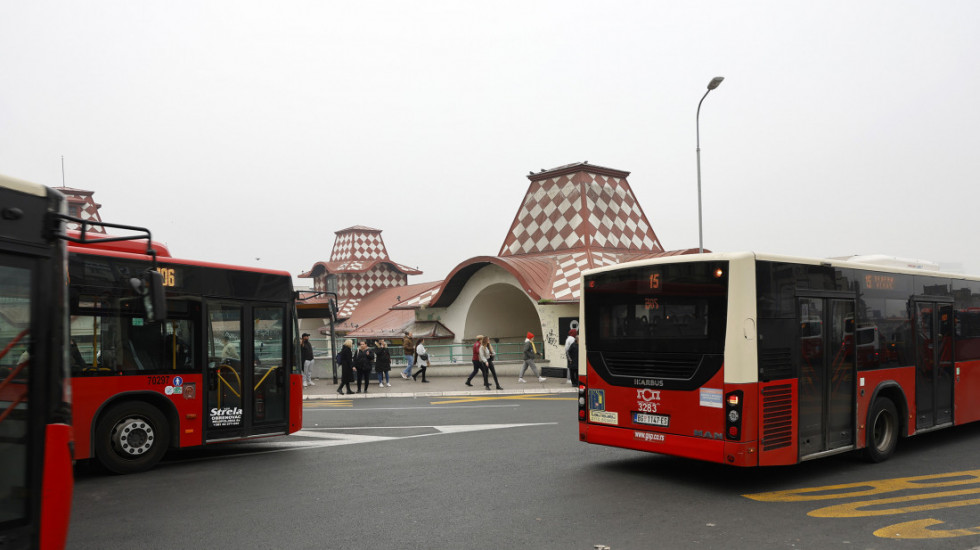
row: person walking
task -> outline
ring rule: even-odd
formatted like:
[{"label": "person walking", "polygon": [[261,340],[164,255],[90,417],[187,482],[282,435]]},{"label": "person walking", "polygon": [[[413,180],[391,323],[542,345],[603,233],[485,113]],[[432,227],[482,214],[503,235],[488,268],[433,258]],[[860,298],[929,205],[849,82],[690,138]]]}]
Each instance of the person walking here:
[{"label": "person walking", "polygon": [[344,389],[346,386],[346,393],[351,394],[355,393],[351,390],[350,383],[354,380],[353,369],[353,363],[352,340],[346,339],[338,355],[338,362],[341,367],[341,379],[338,388],[338,394],[345,394]]},{"label": "person walking", "polygon": [[492,374],[497,390],[503,390],[499,383],[494,366],[495,351],[491,344],[489,336],[483,336],[483,345],[486,349],[488,353],[487,367],[488,371]]},{"label": "person walking", "polygon": [[485,387],[489,389],[487,374],[487,368],[486,363],[483,359],[481,352],[483,344],[484,335],[477,335],[472,351],[473,351],[472,356],[473,370],[467,378],[464,385],[472,386],[471,382],[478,372],[482,371]]},{"label": "person walking", "polygon": [[[567,384],[573,384],[572,369],[572,361],[569,352],[571,346],[577,339],[577,329],[573,328],[569,330],[565,343],[565,352],[568,363],[567,376]],[[577,370],[577,360],[575,367]]]},{"label": "person walking", "polygon": [[378,341],[378,346],[375,353],[375,370],[377,374],[379,382],[379,387],[384,387],[387,382],[387,387],[391,387],[389,375],[391,365],[390,352],[387,346],[387,342],[383,339]]},{"label": "person walking", "polygon": [[528,331],[524,345],[523,352],[523,356],[524,362],[521,369],[518,381],[520,383],[526,383],[523,376],[529,366],[534,375],[538,377],[538,382],[543,382],[547,379],[539,375],[534,359],[537,354],[533,340],[534,334]]},{"label": "person walking", "polygon": [[411,331],[405,331],[403,335],[403,340],[402,344],[403,348],[403,353],[406,360],[407,366],[401,373],[402,377],[407,380],[412,373],[412,370],[415,353],[415,343],[413,340]]},{"label": "person walking", "polygon": [[577,338],[577,330],[576,334],[566,353],[568,358],[570,377],[570,382],[578,386],[578,358],[579,346]]},{"label": "person walking", "polygon": [[367,394],[370,383],[370,374],[374,355],[367,346],[366,341],[359,341],[358,349],[353,359],[354,367],[356,371],[357,387],[356,393],[361,393],[361,386],[363,380],[364,387],[363,391]]},{"label": "person walking", "polygon": [[312,346],[309,340],[309,333],[303,333],[301,339],[301,356],[303,363],[302,373],[303,375],[303,387],[315,386],[315,384],[312,380],[312,370],[314,362],[314,354]]},{"label": "person walking", "polygon": [[417,376],[422,375],[422,383],[428,383],[425,373],[429,364],[429,357],[426,349],[424,346],[424,338],[420,337],[419,336],[415,350],[415,356],[416,364],[420,369],[412,376],[413,380],[417,380]]}]

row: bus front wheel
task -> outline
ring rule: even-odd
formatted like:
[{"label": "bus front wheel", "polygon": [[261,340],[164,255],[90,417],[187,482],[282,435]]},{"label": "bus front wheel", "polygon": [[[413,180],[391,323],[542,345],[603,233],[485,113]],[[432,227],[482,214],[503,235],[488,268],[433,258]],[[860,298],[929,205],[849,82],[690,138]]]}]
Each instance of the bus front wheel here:
[{"label": "bus front wheel", "polygon": [[102,415],[96,428],[96,456],[101,464],[112,472],[119,474],[135,473],[149,469],[161,459],[167,450],[169,439],[169,425],[163,413],[154,406],[139,401],[130,401],[113,406]]},{"label": "bus front wheel", "polygon": [[875,400],[869,412],[866,432],[867,438],[865,452],[866,458],[872,462],[881,462],[889,458],[896,449],[899,437],[899,421],[897,409],[893,402],[888,398],[880,397]]}]

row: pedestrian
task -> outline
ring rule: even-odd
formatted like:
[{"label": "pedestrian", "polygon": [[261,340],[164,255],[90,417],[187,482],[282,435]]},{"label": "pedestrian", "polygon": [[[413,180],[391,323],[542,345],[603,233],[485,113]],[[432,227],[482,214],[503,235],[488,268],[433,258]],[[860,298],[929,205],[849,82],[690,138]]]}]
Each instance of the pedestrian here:
[{"label": "pedestrian", "polygon": [[412,376],[413,380],[417,380],[417,376],[422,375],[422,383],[428,383],[425,373],[429,364],[429,357],[426,349],[424,345],[424,338],[419,336],[415,350],[415,356],[416,364],[420,369]]},{"label": "pedestrian", "polygon": [[338,362],[341,367],[341,378],[338,390],[338,394],[344,394],[344,388],[346,387],[346,394],[354,394],[349,384],[354,380],[353,369],[353,363],[352,340],[346,339],[338,355]]},{"label": "pedestrian", "polygon": [[483,336],[483,345],[487,350],[489,357],[488,356],[487,367],[488,371],[492,374],[497,390],[501,390],[504,389],[500,386],[494,366],[495,351],[491,344],[489,336]]},{"label": "pedestrian", "polygon": [[403,352],[407,365],[401,374],[403,378],[407,380],[412,373],[413,364],[415,352],[415,344],[412,337],[412,333],[409,331],[405,331],[402,340]]},{"label": "pedestrian", "polygon": [[529,366],[534,375],[538,377],[538,382],[543,382],[547,379],[539,375],[534,359],[537,354],[533,340],[534,334],[528,331],[523,350],[523,357],[524,361],[520,373],[518,381],[520,383],[526,383],[523,376]]},{"label": "pedestrian", "polygon": [[303,333],[301,339],[301,356],[303,363],[302,371],[303,377],[303,387],[315,386],[315,384],[312,380],[312,370],[314,362],[314,354],[312,346],[309,340],[309,333]]},{"label": "pedestrian", "polygon": [[378,341],[375,357],[375,370],[377,374],[379,382],[379,387],[384,387],[387,382],[387,387],[391,387],[389,375],[391,365],[390,352],[387,346],[387,342],[383,339]]},{"label": "pedestrian", "polygon": [[221,355],[221,360],[222,364],[228,364],[232,360],[238,361],[241,358],[236,347],[230,340],[227,334],[222,336],[222,341],[223,345]]},{"label": "pedestrian", "polygon": [[364,387],[363,391],[367,394],[370,383],[370,374],[374,355],[368,347],[366,341],[359,341],[358,349],[354,357],[353,362],[356,373],[357,385],[357,389],[356,393],[361,393],[361,386],[363,380]]},{"label": "pedestrian", "polygon": [[483,335],[477,335],[476,339],[473,346],[473,352],[472,357],[473,369],[472,371],[466,380],[465,385],[472,386],[471,382],[478,372],[482,372],[485,386],[488,390],[489,388],[487,373],[487,367],[481,352],[483,345]]},{"label": "pedestrian", "polygon": [[577,330],[575,337],[568,349],[566,353],[568,358],[570,377],[570,382],[578,386],[578,356],[579,346],[577,338]]},{"label": "pedestrian", "polygon": [[[573,384],[572,369],[572,360],[569,354],[570,347],[577,339],[577,329],[573,328],[569,330],[569,332],[565,342],[565,352],[568,363],[567,376],[567,384]],[[577,370],[577,361],[574,368]]]}]

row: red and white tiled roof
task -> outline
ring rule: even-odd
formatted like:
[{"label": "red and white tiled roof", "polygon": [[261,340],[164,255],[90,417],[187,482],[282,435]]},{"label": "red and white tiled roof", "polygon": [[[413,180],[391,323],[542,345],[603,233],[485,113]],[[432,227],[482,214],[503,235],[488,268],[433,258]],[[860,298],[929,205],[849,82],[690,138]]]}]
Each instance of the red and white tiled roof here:
[{"label": "red and white tiled roof", "polygon": [[627,172],[581,163],[576,163],[529,176],[531,183],[498,255],[502,257],[583,248],[607,248],[636,252],[658,252],[664,250],[626,180]]},{"label": "red and white tiled roof", "polygon": [[362,261],[379,260],[388,260],[388,255],[381,234],[381,230],[371,228],[363,226],[355,226],[335,232],[336,236],[330,258],[330,262],[358,260]]}]

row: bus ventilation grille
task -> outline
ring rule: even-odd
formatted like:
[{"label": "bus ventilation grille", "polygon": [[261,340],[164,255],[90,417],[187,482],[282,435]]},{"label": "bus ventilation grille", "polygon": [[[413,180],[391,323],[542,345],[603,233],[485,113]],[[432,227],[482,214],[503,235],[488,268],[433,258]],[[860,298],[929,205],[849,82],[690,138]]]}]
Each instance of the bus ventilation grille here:
[{"label": "bus ventilation grille", "polygon": [[649,377],[682,380],[689,380],[697,373],[702,357],[701,355],[671,354],[658,354],[654,356],[628,352],[612,352],[606,351],[601,354],[609,371],[612,375],[634,377]]},{"label": "bus ventilation grille", "polygon": [[762,450],[767,451],[789,446],[792,441],[792,386],[788,384],[781,384],[762,388],[762,402],[763,410],[762,429],[763,433],[762,444]]},{"label": "bus ventilation grille", "polygon": [[793,377],[792,352],[789,348],[778,348],[774,349],[760,349],[759,354],[759,359],[760,379],[765,380],[777,380]]}]

